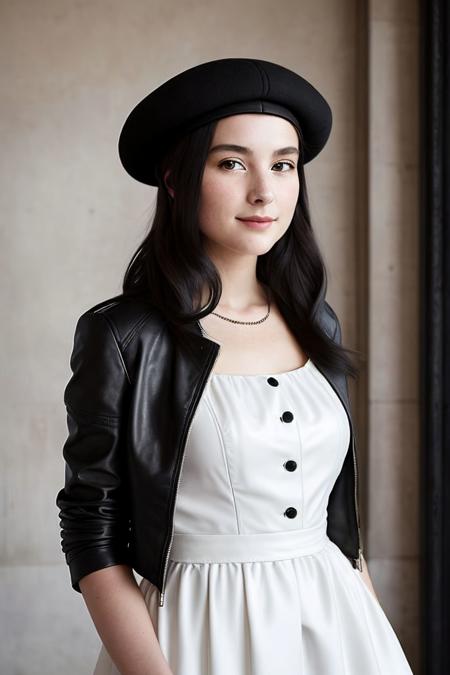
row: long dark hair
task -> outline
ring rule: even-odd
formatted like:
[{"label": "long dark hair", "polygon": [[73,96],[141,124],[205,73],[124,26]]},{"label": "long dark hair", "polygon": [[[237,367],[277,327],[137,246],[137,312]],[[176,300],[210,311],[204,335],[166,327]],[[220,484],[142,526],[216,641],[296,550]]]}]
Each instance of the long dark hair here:
[{"label": "long dark hair", "polygon": [[[220,300],[222,288],[219,272],[203,246],[204,236],[198,225],[198,209],[202,178],[208,152],[218,120],[215,120],[176,140],[165,153],[158,166],[159,183],[154,216],[148,233],[135,252],[125,272],[122,289],[124,295],[143,295],[153,306],[157,307],[176,332],[185,323],[201,319],[215,309]],[[319,308],[326,295],[327,283],[326,269],[311,224],[303,162],[304,142],[298,129],[300,151],[298,169],[300,187],[298,200],[290,226],[267,253],[258,256],[256,270],[257,279],[268,288],[283,315],[298,327],[302,348],[313,362],[352,377],[358,376],[360,352],[342,346],[331,340],[315,319]],[[163,179],[166,169],[170,169],[169,183],[176,191],[174,200],[169,193]],[[205,308],[200,306],[202,290],[206,283],[211,296]]]}]

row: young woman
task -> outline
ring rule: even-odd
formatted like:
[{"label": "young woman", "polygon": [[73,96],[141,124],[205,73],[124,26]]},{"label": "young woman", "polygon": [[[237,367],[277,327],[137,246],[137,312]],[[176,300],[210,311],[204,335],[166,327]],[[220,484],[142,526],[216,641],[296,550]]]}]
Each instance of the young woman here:
[{"label": "young woman", "polygon": [[[358,374],[351,350],[342,347],[339,318],[325,300],[326,270],[310,222],[304,167],[324,147],[331,129],[331,111],[323,96],[300,75],[268,61],[235,58],[212,61],[180,73],[147,96],[131,111],[120,136],[119,151],[124,168],[138,181],[159,187],[152,228],[128,266],[121,293],[88,309],[77,321],[71,363],[73,374],[65,390],[69,435],[64,447],[67,480],[56,498],[61,517],[62,543],[74,589],[82,593],[102,642],[94,675],[341,675],[406,675],[412,672],[396,635],[376,597],[364,558],[358,506],[358,466],[346,377]],[[132,570],[143,576],[138,586]]]}]

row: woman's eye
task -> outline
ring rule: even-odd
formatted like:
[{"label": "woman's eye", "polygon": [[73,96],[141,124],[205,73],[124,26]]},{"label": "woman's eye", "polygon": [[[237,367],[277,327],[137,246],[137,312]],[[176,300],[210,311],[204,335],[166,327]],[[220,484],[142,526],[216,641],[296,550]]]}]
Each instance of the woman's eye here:
[{"label": "woman's eye", "polygon": [[[231,165],[238,164],[242,167],[242,163],[237,160],[228,159],[223,161],[219,164],[219,168],[220,167],[227,165],[229,166],[224,168],[233,168],[228,165]],[[295,165],[294,165],[290,162],[284,161],[280,161],[273,165],[276,166],[287,165],[288,167],[288,171],[291,169],[295,169]],[[282,171],[280,172],[284,172],[286,171]]]},{"label": "woman's eye", "polygon": [[219,167],[223,166],[226,164],[240,164],[242,167],[242,164],[236,160],[227,159],[229,160],[227,160],[222,161],[219,165]]},{"label": "woman's eye", "polygon": [[286,165],[291,169],[295,169],[295,167],[291,162],[283,161],[279,161],[281,162],[277,162],[274,166],[279,165]]}]

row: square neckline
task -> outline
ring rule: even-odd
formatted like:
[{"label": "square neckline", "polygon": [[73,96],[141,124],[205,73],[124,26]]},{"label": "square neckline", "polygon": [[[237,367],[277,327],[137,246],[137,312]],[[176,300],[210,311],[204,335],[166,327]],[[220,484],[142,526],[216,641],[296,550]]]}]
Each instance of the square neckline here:
[{"label": "square neckline", "polygon": [[[249,373],[251,374],[221,373],[213,372],[210,374],[211,378],[225,377],[230,378],[263,378],[287,376],[298,373],[306,369],[307,370],[313,365],[310,357],[304,364],[292,370],[279,372],[280,373]],[[211,336],[207,332],[198,319],[197,323],[203,336],[221,346],[221,343],[216,340]]]},{"label": "square neckline", "polygon": [[306,370],[310,368],[312,364],[311,358],[308,358],[306,362],[302,365],[292,370],[275,373],[254,373],[244,374],[212,372],[210,376],[216,378],[220,377],[229,378],[265,378],[274,377],[274,378],[296,374],[306,369]]}]

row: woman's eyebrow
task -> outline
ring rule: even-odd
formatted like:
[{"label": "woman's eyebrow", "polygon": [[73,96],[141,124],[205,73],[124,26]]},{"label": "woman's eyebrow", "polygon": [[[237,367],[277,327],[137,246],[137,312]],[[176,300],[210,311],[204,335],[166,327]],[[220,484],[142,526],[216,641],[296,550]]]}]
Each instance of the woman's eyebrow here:
[{"label": "woman's eyebrow", "polygon": [[[234,144],[220,144],[213,147],[209,150],[208,154],[218,151],[222,151],[224,150],[237,152],[249,155],[253,154],[253,151],[247,147]],[[279,156],[289,154],[299,154],[299,150],[294,146],[288,146],[274,151],[273,154],[275,156]]]}]

